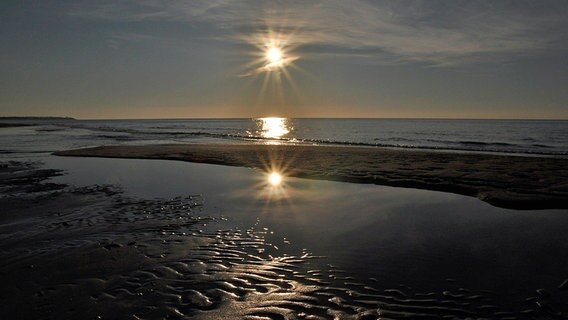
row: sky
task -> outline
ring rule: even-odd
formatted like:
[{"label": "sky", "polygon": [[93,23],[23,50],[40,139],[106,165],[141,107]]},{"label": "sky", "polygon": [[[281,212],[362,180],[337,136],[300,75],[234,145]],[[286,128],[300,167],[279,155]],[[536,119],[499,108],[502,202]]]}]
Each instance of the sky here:
[{"label": "sky", "polygon": [[[11,1],[0,2],[0,116],[69,116],[79,118],[229,118],[274,116],[291,117],[457,118],[513,118],[568,119],[568,1],[400,0],[387,1],[353,0],[280,1],[214,0],[172,1],[158,0],[117,0],[111,1],[75,0]],[[279,50],[278,61],[270,61],[265,54],[272,48]]]}]

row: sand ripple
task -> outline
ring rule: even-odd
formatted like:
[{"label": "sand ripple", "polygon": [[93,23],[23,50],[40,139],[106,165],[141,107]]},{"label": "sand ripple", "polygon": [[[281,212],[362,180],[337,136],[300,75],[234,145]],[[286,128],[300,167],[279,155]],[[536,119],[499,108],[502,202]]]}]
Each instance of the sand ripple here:
[{"label": "sand ripple", "polygon": [[267,238],[270,231],[255,224],[244,229],[233,227],[227,219],[208,211],[199,195],[153,200],[127,198],[114,187],[96,186],[88,188],[69,187],[63,192],[58,188],[35,203],[14,209],[27,214],[4,225],[0,250],[0,280],[5,288],[0,295],[0,316],[4,318],[151,319],[384,319],[465,319],[482,318],[493,319],[568,318],[567,305],[545,289],[538,291],[516,310],[506,310],[492,293],[475,291],[460,287],[456,281],[448,278],[447,289],[440,292],[421,292],[405,286],[391,288],[382,286],[376,279],[362,279],[329,263],[328,259],[306,249],[298,251],[282,248],[276,251]]}]

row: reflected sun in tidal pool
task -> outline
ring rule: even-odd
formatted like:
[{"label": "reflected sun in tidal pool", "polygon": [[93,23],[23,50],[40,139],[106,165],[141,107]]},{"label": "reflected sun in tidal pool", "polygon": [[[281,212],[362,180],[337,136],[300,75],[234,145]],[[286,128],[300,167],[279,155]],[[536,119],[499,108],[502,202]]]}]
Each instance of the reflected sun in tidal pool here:
[{"label": "reflected sun in tidal pool", "polygon": [[262,199],[268,203],[275,201],[278,202],[282,200],[286,200],[288,197],[288,186],[285,180],[285,175],[280,171],[274,169],[271,171],[267,171],[264,175],[264,180],[261,184],[258,196]]},{"label": "reflected sun in tidal pool", "polygon": [[289,161],[291,157],[286,157],[287,161],[283,161],[283,154],[271,153],[269,154],[257,154],[263,163],[262,167],[257,168],[256,173],[252,182],[249,186],[241,189],[235,190],[233,194],[238,197],[245,197],[250,198],[251,194],[259,202],[265,204],[265,209],[269,211],[275,206],[293,206],[293,199],[299,195],[298,188],[299,183],[293,177],[294,171],[290,170],[292,161]]}]

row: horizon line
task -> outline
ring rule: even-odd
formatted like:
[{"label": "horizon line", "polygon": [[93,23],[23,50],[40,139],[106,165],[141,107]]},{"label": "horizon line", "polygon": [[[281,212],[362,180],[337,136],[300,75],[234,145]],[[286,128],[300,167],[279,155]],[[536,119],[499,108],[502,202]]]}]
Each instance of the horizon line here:
[{"label": "horizon line", "polygon": [[255,117],[251,116],[247,117],[182,117],[160,118],[123,118],[119,117],[115,118],[82,118],[67,116],[0,116],[0,120],[9,118],[20,119],[30,118],[41,119],[57,118],[62,119],[77,120],[81,121],[84,120],[88,121],[93,120],[103,121],[122,120],[234,120],[255,119],[272,118],[295,119],[335,119],[358,120],[382,120],[380,119],[389,120],[513,120],[536,121],[568,121],[568,118],[488,118],[481,118],[473,117],[469,118],[449,117],[332,117],[297,117],[275,116],[259,116]]}]

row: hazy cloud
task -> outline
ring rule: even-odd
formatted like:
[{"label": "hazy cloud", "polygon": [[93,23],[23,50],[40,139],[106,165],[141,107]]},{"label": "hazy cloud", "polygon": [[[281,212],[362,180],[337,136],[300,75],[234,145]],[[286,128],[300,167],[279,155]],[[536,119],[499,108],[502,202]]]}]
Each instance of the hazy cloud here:
[{"label": "hazy cloud", "polygon": [[68,13],[75,17],[113,21],[169,21],[187,23],[203,23],[208,25],[212,37],[221,35],[225,40],[255,42],[266,37],[266,33],[273,32],[290,35],[286,40],[289,46],[305,48],[313,54],[351,56],[375,61],[379,63],[402,63],[416,61],[436,65],[452,65],[486,59],[509,60],[524,56],[537,55],[564,46],[567,39],[568,21],[568,3],[563,1],[395,1],[333,0],[303,1],[203,0],[191,1],[124,0],[120,1],[76,4]]}]

